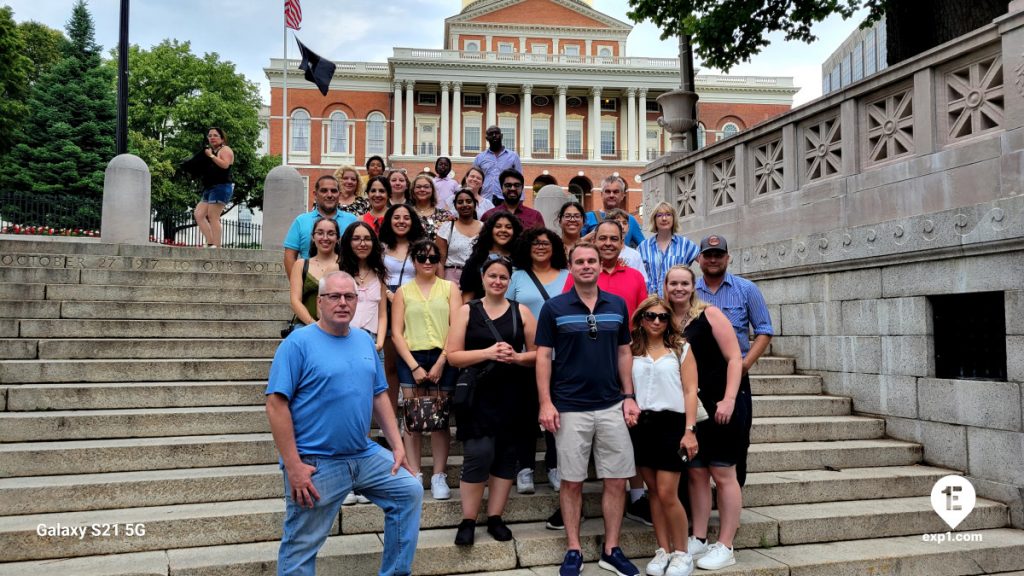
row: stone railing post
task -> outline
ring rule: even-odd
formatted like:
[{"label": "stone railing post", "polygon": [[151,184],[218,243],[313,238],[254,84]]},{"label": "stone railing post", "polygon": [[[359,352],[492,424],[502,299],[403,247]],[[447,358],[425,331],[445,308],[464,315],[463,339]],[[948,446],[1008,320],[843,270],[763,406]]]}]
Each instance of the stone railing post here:
[{"label": "stone railing post", "polygon": [[151,220],[151,174],[145,162],[137,156],[130,154],[121,154],[111,160],[105,170],[102,207],[101,228],[101,238],[103,242],[122,244],[144,245],[149,243],[149,228]]},{"label": "stone railing post", "polygon": [[304,188],[302,178],[294,167],[287,166],[277,166],[270,171],[265,180],[263,205],[264,211],[264,220],[262,240],[262,248],[266,250],[279,251],[283,249],[283,240],[293,220],[301,213],[306,211],[306,198],[307,192]]},{"label": "stone railing post", "polygon": [[1024,126],[1024,0],[1014,0],[1009,3],[1008,14],[995,20],[1001,37],[1001,41],[1003,74],[1005,79],[1004,88],[1005,130],[1010,131]]},{"label": "stone railing post", "polygon": [[559,234],[562,234],[557,220],[558,212],[563,204],[571,198],[560,186],[553,184],[542,186],[534,199],[534,208],[542,213],[545,223],[549,229]]}]

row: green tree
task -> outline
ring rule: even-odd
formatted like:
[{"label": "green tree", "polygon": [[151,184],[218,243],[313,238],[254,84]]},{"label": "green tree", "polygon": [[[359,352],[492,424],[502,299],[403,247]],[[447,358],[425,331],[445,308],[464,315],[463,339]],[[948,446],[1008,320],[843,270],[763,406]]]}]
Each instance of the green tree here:
[{"label": "green tree", "polygon": [[968,32],[1005,13],[1010,0],[937,0],[926,2],[918,0],[629,0],[629,17],[638,23],[649,19],[663,31],[662,39],[683,34],[691,36],[697,54],[707,66],[727,71],[740,62],[747,60],[769,44],[766,35],[773,32],[783,32],[787,41],[811,42],[816,39],[811,30],[813,25],[836,13],[848,19],[859,9],[867,7],[868,13],[864,25],[869,25],[885,15],[889,64],[896,63]]},{"label": "green tree", "polygon": [[200,57],[192,53],[189,43],[168,39],[146,51],[134,45],[129,50],[129,150],[147,162],[152,175],[152,202],[159,219],[164,222],[165,237],[171,238],[179,228],[175,222],[199,200],[200,184],[176,170],[179,165],[202,147],[208,127],[217,126],[224,130],[235,156],[232,172],[236,186],[233,201],[255,207],[262,206],[263,180],[270,169],[281,162],[277,157],[257,158],[260,123],[258,115],[260,100],[256,85],[237,72],[233,63],[220,60],[217,53],[209,53]]},{"label": "green tree", "polygon": [[114,137],[116,118],[114,93],[111,89],[113,75],[110,68],[103,65],[99,47],[95,42],[92,18],[83,0],[78,0],[66,28],[69,40],[62,50],[62,58],[43,73],[32,87],[27,103],[29,109],[20,130],[18,141],[0,168],[0,189],[22,193],[39,202],[63,206],[70,214],[62,221],[44,222],[50,225],[74,226],[98,224],[105,166],[114,155]]},{"label": "green tree", "polygon": [[18,24],[18,30],[25,44],[25,54],[31,62],[32,69],[29,76],[30,83],[35,83],[45,72],[59,61],[67,44],[67,40],[62,32],[35,21],[27,21]]},{"label": "green tree", "polygon": [[13,11],[5,6],[0,9],[0,62],[5,63],[0,68],[0,154],[7,152],[14,143],[16,130],[27,110],[24,101],[28,93],[31,62],[25,55],[26,47],[23,37],[18,33],[18,28],[13,19]]}]

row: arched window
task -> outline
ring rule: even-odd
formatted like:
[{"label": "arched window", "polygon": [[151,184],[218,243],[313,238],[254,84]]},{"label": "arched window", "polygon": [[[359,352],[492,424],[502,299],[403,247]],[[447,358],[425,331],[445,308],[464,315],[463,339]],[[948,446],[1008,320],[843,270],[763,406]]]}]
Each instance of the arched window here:
[{"label": "arched window", "polygon": [[348,118],[342,111],[335,111],[330,114],[328,126],[328,153],[342,155],[349,154],[348,137]]},{"label": "arched window", "polygon": [[697,130],[697,149],[703,149],[706,145],[706,131],[705,127],[702,123],[698,123]]},{"label": "arched window", "polygon": [[612,52],[611,48],[604,46],[605,47],[600,47],[598,52],[598,56],[603,57],[610,57],[612,56]]},{"label": "arched window", "polygon": [[470,40],[465,42],[464,51],[469,52],[480,52],[480,42],[475,40]]},{"label": "arched window", "polygon": [[384,156],[386,153],[386,119],[383,113],[379,112],[372,112],[366,117],[367,133],[366,152],[367,156],[378,155]]},{"label": "arched window", "polygon": [[291,116],[291,125],[290,129],[291,137],[291,151],[296,153],[309,154],[310,150],[310,117],[309,113],[301,109],[296,109]]},{"label": "arched window", "polygon": [[721,138],[724,139],[732,136],[738,133],[739,129],[735,123],[729,122],[723,125],[722,130]]}]

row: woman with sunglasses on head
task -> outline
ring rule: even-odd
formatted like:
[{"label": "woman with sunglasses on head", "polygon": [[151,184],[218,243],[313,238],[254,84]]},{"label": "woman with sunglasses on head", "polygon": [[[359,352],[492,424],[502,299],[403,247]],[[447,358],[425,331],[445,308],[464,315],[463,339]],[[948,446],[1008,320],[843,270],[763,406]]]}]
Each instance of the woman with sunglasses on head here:
[{"label": "woman with sunglasses on head", "polygon": [[350,213],[354,215],[358,218],[365,214],[369,208],[368,200],[362,195],[362,181],[358,172],[353,166],[342,166],[335,171],[334,176],[339,180],[340,188],[338,203],[338,210]]},{"label": "woman with sunglasses on head", "polygon": [[[436,271],[440,264],[440,254],[435,244],[425,238],[415,242],[409,249],[415,266],[415,275],[411,281],[399,287],[394,296],[392,308],[392,337],[399,359],[397,363],[399,380],[406,398],[424,395],[428,388],[438,388],[441,396],[445,396],[454,390],[457,370],[447,364],[447,352],[445,348],[451,319],[455,317],[461,302],[457,289],[453,283],[438,277]],[[432,496],[438,500],[448,499],[451,495],[446,479],[446,466],[451,439],[449,429],[430,432],[433,464],[431,483]],[[422,480],[421,465],[422,432],[409,432],[404,436],[411,472]]]},{"label": "woman with sunglasses on head", "polygon": [[[722,311],[699,300],[696,294],[694,272],[686,266],[676,265],[669,269],[665,277],[664,292],[675,320],[679,325],[696,361],[699,385],[698,399],[711,417],[697,425],[697,438],[701,452],[689,462],[688,484],[692,516],[692,533],[687,546],[698,568],[715,569],[734,564],[733,541],[739,526],[742,507],[742,494],[735,468],[749,442],[751,415],[748,402],[737,401],[738,394],[750,394],[749,380],[742,373],[742,356],[733,327]],[[706,539],[711,510],[711,478],[716,486],[720,524],[717,542],[709,546]]]},{"label": "woman with sunglasses on head", "polygon": [[389,172],[387,177],[389,181],[391,190],[389,200],[391,205],[404,204],[411,203],[411,186],[410,181],[404,169],[396,169]]},{"label": "woman with sunglasses on head", "polygon": [[[533,228],[523,234],[515,251],[513,262],[516,269],[512,274],[507,294],[508,298],[526,305],[536,319],[541,309],[548,298],[561,294],[569,274],[567,259],[560,237],[548,228]],[[518,454],[520,465],[517,477],[517,492],[530,494],[533,490],[533,470],[535,466],[538,405],[536,394],[532,394],[532,412],[524,414],[524,428]],[[560,490],[560,477],[557,467],[557,455],[553,434],[545,432],[546,447],[545,460],[549,482],[555,491]]]},{"label": "woman with sunglasses on head", "polygon": [[663,295],[664,279],[669,269],[678,264],[690,266],[697,257],[700,251],[698,245],[678,233],[678,221],[675,211],[668,202],[660,202],[654,207],[650,230],[654,234],[640,243],[637,250],[646,269],[647,288],[649,293]]},{"label": "woman with sunglasses on head", "polygon": [[580,241],[583,226],[585,210],[581,204],[575,200],[571,200],[562,205],[559,211],[557,220],[561,231],[561,238],[566,254]]},{"label": "woman with sunglasses on head", "polygon": [[688,527],[686,513],[678,495],[680,479],[687,470],[687,463],[699,453],[696,434],[697,394],[697,367],[688,345],[681,334],[667,302],[652,294],[639,305],[632,318],[632,375],[637,404],[641,411],[636,425],[629,429],[637,468],[648,488],[651,514],[658,548],[646,568],[646,574],[657,576],[687,576],[693,571],[693,560],[687,550]]},{"label": "woman with sunglasses on head", "polygon": [[459,283],[465,265],[472,251],[474,241],[479,235],[484,224],[477,219],[476,209],[477,201],[472,191],[464,188],[455,193],[452,199],[458,218],[441,225],[435,241],[441,251],[445,278],[457,284]]},{"label": "woman with sunglasses on head", "polygon": [[[386,278],[388,306],[393,299],[395,293],[401,285],[411,280],[416,275],[409,246],[423,237],[422,224],[407,204],[398,204],[390,207],[385,214],[379,237],[383,250],[383,261],[387,274]],[[385,372],[389,385],[389,397],[397,415],[399,384],[397,366],[398,358],[392,339],[385,339],[384,353],[385,357],[384,364]]]},{"label": "woman with sunglasses on head", "polygon": [[[484,224],[473,246],[472,252],[466,262],[465,269],[472,271],[478,271],[487,260],[499,258],[510,259],[522,232],[522,225],[517,217],[507,212],[498,212],[491,215]],[[480,275],[473,273],[464,273],[460,279],[460,287],[464,303],[483,296],[483,288]]]},{"label": "woman with sunglasses on head", "polygon": [[[455,540],[455,545],[472,545],[485,485],[489,487],[487,507],[487,531],[498,541],[511,541],[512,535],[502,518],[517,468],[516,444],[522,443],[519,432],[523,399],[531,386],[536,398],[536,387],[529,375],[536,356],[534,337],[536,322],[528,307],[507,298],[506,292],[513,268],[506,259],[487,260],[482,269],[483,298],[461,306],[452,324],[448,339],[449,358],[453,366],[477,370],[478,375],[470,406],[457,409],[457,437],[464,445],[464,462],[460,484],[460,496],[463,516]],[[536,408],[534,408],[533,426],[536,431]],[[501,339],[495,338],[491,325]]]},{"label": "woman with sunglasses on head", "polygon": [[[462,187],[470,190],[476,200],[476,215],[478,219],[483,219],[483,214],[495,207],[489,198],[484,198],[481,194],[484,181],[484,174],[480,168],[472,165],[467,171],[461,182]],[[457,213],[454,204],[454,197],[452,197],[444,207],[451,213]]]},{"label": "woman with sunglasses on head", "polygon": [[374,176],[369,179],[367,183],[367,196],[369,207],[365,214],[362,215],[362,221],[371,225],[375,233],[379,235],[384,216],[389,206],[390,190],[390,184],[387,178],[380,176]]},{"label": "woman with sunglasses on head", "polygon": [[338,243],[339,225],[335,220],[328,218],[317,218],[313,227],[308,259],[300,259],[296,261],[289,277],[291,306],[298,321],[305,325],[311,324],[318,319],[317,302],[319,280],[326,275],[339,269],[339,256],[340,252]]},{"label": "woman with sunglasses on head", "polygon": [[[413,208],[423,225],[426,238],[433,241],[440,225],[452,219],[450,213],[444,209],[437,206],[437,196],[433,178],[425,173],[415,176],[412,185]],[[439,275],[443,274],[443,268],[439,267],[438,271]]]}]

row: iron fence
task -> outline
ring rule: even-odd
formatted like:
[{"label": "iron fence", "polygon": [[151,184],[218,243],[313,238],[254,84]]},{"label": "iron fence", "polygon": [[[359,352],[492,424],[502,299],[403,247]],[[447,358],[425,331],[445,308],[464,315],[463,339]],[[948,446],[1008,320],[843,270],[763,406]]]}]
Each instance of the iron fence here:
[{"label": "iron fence", "polygon": [[0,229],[5,233],[98,236],[102,210],[102,203],[99,199],[5,191],[0,193]]},{"label": "iron fence", "polygon": [[[150,242],[178,246],[202,246],[205,240],[190,212],[168,215],[155,212],[151,215],[150,230]],[[222,232],[220,246],[226,248],[261,249],[262,243],[262,229],[260,225],[244,221],[221,219]]]}]

